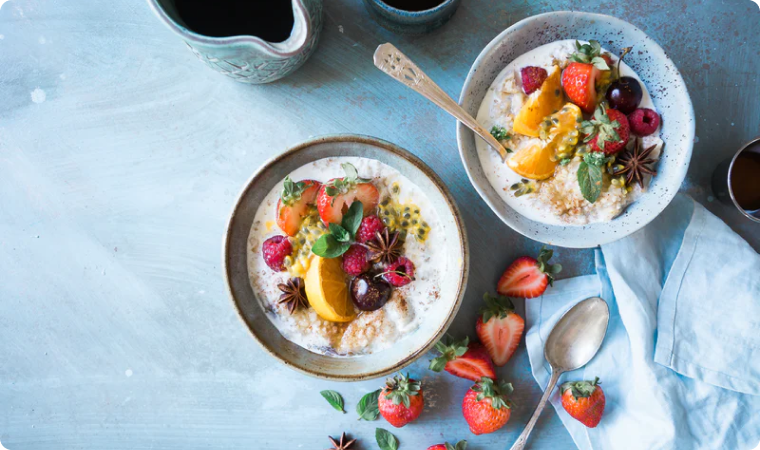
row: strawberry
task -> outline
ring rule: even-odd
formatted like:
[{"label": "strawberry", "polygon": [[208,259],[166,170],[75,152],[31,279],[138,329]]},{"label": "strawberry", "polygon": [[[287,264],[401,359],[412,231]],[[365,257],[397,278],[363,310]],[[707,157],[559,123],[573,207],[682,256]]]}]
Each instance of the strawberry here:
[{"label": "strawberry", "polygon": [[380,195],[378,189],[371,183],[369,179],[359,178],[356,168],[347,162],[341,165],[346,173],[346,177],[333,179],[321,187],[317,196],[317,207],[320,216],[325,225],[330,223],[341,224],[343,215],[354,201],[362,202],[364,216],[370,215],[378,205]]},{"label": "strawberry", "polygon": [[571,62],[564,70],[562,74],[562,85],[568,98],[585,112],[592,113],[596,105],[596,88],[595,83],[600,74],[600,70],[591,64],[576,62]]},{"label": "strawberry", "polygon": [[487,350],[481,343],[477,342],[469,343],[469,337],[465,337],[463,340],[452,342],[447,338],[436,343],[435,348],[442,354],[431,361],[429,368],[435,372],[439,372],[444,369],[451,374],[456,376],[474,381],[479,381],[482,377],[495,378],[495,370]]},{"label": "strawberry", "polygon": [[465,450],[467,446],[467,440],[462,440],[453,445],[452,445],[447,442],[443,444],[439,444],[431,446],[426,450]]},{"label": "strawberry", "polygon": [[476,321],[476,333],[488,352],[495,365],[500,367],[505,365],[518,347],[524,328],[524,319],[515,313],[513,304],[509,298],[504,296],[495,297],[487,293],[483,295],[486,307],[481,310],[482,316]]},{"label": "strawberry", "polygon": [[281,230],[290,236],[294,236],[298,231],[300,227],[301,221],[308,213],[309,206],[313,204],[321,185],[319,182],[312,180],[304,180],[297,182],[293,182],[289,177],[285,177],[283,189],[277,207],[277,217],[276,221]]},{"label": "strawberry", "polygon": [[554,276],[562,270],[562,266],[559,264],[548,265],[548,261],[553,256],[553,251],[542,247],[537,259],[525,256],[519,258],[512,263],[504,272],[498,282],[497,288],[497,292],[502,295],[512,297],[534,298],[543,294],[548,285],[553,285]]},{"label": "strawberry", "polygon": [[585,135],[584,142],[589,144],[592,151],[598,152],[602,152],[606,155],[611,155],[619,152],[624,149],[629,140],[630,134],[630,126],[627,117],[620,111],[613,109],[604,109],[600,104],[591,120],[582,122],[580,128],[581,132]]},{"label": "strawberry", "polygon": [[547,72],[544,68],[531,66],[526,66],[520,70],[523,89],[526,95],[529,95],[540,88],[548,76]]},{"label": "strawberry", "polygon": [[389,423],[395,427],[400,428],[413,421],[419,416],[423,409],[424,404],[423,393],[420,382],[409,378],[409,374],[405,375],[400,375],[386,379],[386,385],[378,396],[378,408],[381,414]]},{"label": "strawberry", "polygon": [[595,428],[599,423],[603,414],[605,403],[605,396],[602,389],[599,385],[599,378],[595,377],[594,381],[580,381],[563,383],[560,387],[562,394],[562,404],[564,408],[571,416],[590,428]]},{"label": "strawberry", "polygon": [[500,381],[496,385],[493,379],[484,377],[466,393],[462,405],[463,415],[469,426],[471,432],[477,435],[495,432],[507,423],[511,414],[511,403],[506,397],[514,391],[511,383]]}]

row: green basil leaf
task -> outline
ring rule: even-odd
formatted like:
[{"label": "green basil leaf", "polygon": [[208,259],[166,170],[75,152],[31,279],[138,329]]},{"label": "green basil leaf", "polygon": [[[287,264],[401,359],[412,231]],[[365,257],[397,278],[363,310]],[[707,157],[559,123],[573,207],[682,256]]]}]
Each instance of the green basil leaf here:
[{"label": "green basil leaf", "polygon": [[354,237],[360,225],[363,218],[363,204],[357,200],[352,203],[347,212],[343,215],[342,224],[343,229],[347,230],[351,237]]},{"label": "green basil leaf", "polygon": [[317,255],[324,258],[333,258],[341,255],[347,251],[350,246],[350,244],[343,242],[338,242],[332,234],[325,234],[316,241],[312,247],[312,252]]},{"label": "green basil leaf", "polygon": [[378,398],[383,389],[379,389],[375,391],[364,395],[357,405],[356,409],[360,420],[374,421],[379,417]]},{"label": "green basil leaf", "polygon": [[582,194],[585,199],[591,203],[594,203],[598,198],[601,193],[602,183],[602,171],[600,167],[589,164],[584,161],[580,164],[577,175],[579,186]]},{"label": "green basil leaf", "polygon": [[341,412],[345,413],[344,406],[344,401],[342,397],[338,392],[330,390],[324,390],[319,393],[327,400],[327,401],[333,408]]},{"label": "green basil leaf", "polygon": [[377,443],[381,450],[397,450],[399,445],[398,440],[395,436],[388,431],[381,428],[377,428],[375,434]]},{"label": "green basil leaf", "polygon": [[329,231],[337,241],[343,243],[351,241],[351,236],[347,230],[340,226],[332,223],[329,223]]}]

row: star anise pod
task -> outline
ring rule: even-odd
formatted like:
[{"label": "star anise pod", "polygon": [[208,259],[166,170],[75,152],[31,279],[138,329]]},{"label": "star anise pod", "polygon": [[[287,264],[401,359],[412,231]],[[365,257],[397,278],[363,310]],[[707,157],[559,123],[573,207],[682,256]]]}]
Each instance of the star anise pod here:
[{"label": "star anise pod", "polygon": [[637,138],[633,149],[624,151],[621,156],[618,156],[616,162],[622,164],[623,168],[615,171],[613,174],[617,176],[625,174],[626,178],[626,184],[629,185],[635,180],[643,190],[644,187],[644,175],[648,174],[655,177],[657,173],[654,169],[646,166],[656,163],[658,159],[649,157],[656,147],[656,144],[643,150],[642,139]]},{"label": "star anise pod", "polygon": [[357,439],[353,439],[349,441],[345,442],[346,438],[346,434],[347,433],[343,432],[339,442],[337,442],[330,436],[328,436],[333,446],[333,448],[326,450],[349,450],[356,440]]},{"label": "star anise pod", "polygon": [[391,234],[387,227],[382,233],[378,231],[375,234],[375,239],[366,244],[369,250],[369,258],[371,262],[382,262],[388,264],[395,262],[401,255],[401,248],[404,242],[400,237],[398,230]]},{"label": "star anise pod", "polygon": [[307,306],[308,302],[304,292],[304,281],[300,278],[292,278],[285,283],[279,284],[278,287],[283,293],[280,297],[278,304],[286,304],[291,315],[299,306]]}]

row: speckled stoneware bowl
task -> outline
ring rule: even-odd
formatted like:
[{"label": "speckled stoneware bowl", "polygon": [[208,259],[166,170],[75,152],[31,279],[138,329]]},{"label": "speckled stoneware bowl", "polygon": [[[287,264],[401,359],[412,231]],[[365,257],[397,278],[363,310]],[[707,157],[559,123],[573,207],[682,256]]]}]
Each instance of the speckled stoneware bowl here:
[{"label": "speckled stoneware bowl", "polygon": [[486,92],[496,77],[509,63],[522,54],[542,45],[563,39],[598,40],[605,47],[618,55],[624,47],[633,46],[633,50],[625,59],[644,82],[662,119],[661,137],[665,143],[661,160],[657,165],[658,175],[653,179],[648,192],[631,205],[618,217],[609,222],[578,226],[564,226],[548,225],[527,219],[504,202],[486,178],[479,160],[473,132],[458,122],[457,137],[461,158],[472,184],[492,210],[510,227],[529,238],[552,245],[577,248],[588,248],[611,242],[626,236],[643,227],[663,211],[676,194],[686,174],[691,156],[695,132],[695,123],[692,105],[684,82],[677,68],[661,47],[638,28],[620,19],[600,14],[567,11],[547,13],[530,17],[515,24],[494,38],[484,49],[473,64],[464,84],[458,103],[475,117]]},{"label": "speckled stoneware bowl", "polygon": [[389,5],[382,0],[364,0],[365,5],[369,13],[379,24],[385,28],[398,33],[411,34],[423,34],[434,30],[440,27],[448,21],[455,13],[461,1],[462,0],[445,0],[437,6],[426,10],[414,11],[402,10]]},{"label": "speckled stoneware bowl", "polygon": [[[241,318],[254,337],[267,352],[288,366],[312,376],[342,381],[355,381],[380,377],[401,369],[429,351],[451,324],[461,304],[468,276],[469,264],[468,243],[463,222],[456,204],[441,179],[418,158],[407,151],[389,142],[367,136],[349,135],[336,135],[316,138],[298,145],[265,163],[246,184],[235,205],[224,237],[223,254],[224,273],[231,298]],[[259,205],[274,186],[293,170],[319,159],[340,156],[354,156],[375,159],[394,168],[411,180],[425,193],[438,214],[446,239],[448,264],[453,269],[440,288],[441,293],[435,308],[430,308],[425,319],[414,333],[401,339],[390,348],[370,355],[354,357],[333,357],[313,353],[285,339],[265,314],[251,287],[247,266],[249,232]]]}]

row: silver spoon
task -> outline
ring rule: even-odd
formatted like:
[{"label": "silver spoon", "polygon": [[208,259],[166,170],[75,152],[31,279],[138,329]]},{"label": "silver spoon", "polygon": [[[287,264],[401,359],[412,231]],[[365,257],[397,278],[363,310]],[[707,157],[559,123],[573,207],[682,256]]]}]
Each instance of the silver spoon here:
[{"label": "silver spoon", "polygon": [[389,42],[379,46],[376,50],[373,58],[375,66],[398,81],[422,95],[453,116],[473,131],[483,139],[501,155],[502,159],[506,159],[507,152],[503,145],[484,128],[468,113],[436,84],[405,55]]},{"label": "silver spoon", "polygon": [[567,311],[554,327],[547,338],[544,354],[552,369],[551,377],[542,397],[527,425],[510,450],[519,450],[523,449],[531,432],[535,425],[562,373],[580,368],[588,363],[597,353],[605,336],[609,319],[609,310],[606,302],[598,297],[592,297],[580,302]]}]

